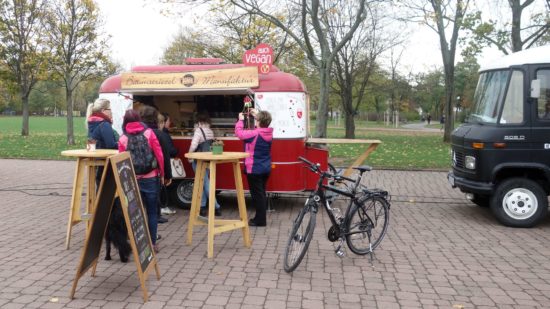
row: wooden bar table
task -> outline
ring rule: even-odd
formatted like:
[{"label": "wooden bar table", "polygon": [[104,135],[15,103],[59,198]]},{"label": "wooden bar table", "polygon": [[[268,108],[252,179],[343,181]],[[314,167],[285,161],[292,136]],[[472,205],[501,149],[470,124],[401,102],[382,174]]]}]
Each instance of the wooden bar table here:
[{"label": "wooden bar table", "polygon": [[[85,149],[77,149],[75,150],[66,150],[61,152],[61,156],[73,157],[77,157],[77,163],[73,185],[72,195],[69,218],[67,227],[66,244],[66,249],[69,249],[71,232],[74,225],[82,221],[88,221],[86,232],[89,228],[89,222],[88,220],[93,212],[93,207],[96,196],[96,171],[98,166],[105,166],[106,158],[113,155],[118,154],[118,150],[110,149],[98,149],[94,151],[89,151]],[[81,199],[86,171],[88,171],[86,206],[86,213],[80,214]]]},{"label": "wooden bar table", "polygon": [[346,177],[350,176],[354,167],[362,165],[367,158],[382,142],[379,140],[352,139],[345,139],[323,138],[308,138],[305,143],[322,144],[369,144],[369,146],[350,166],[346,168],[342,175]]},{"label": "wooden bar table", "polygon": [[[241,229],[245,247],[250,247],[251,243],[245,202],[241,172],[239,160],[248,157],[250,154],[243,152],[224,152],[219,155],[215,155],[210,152],[195,152],[185,154],[186,158],[193,159],[197,162],[189,220],[187,238],[188,245],[192,244],[192,237],[194,225],[208,225],[208,237],[207,254],[208,258],[213,258],[214,242],[214,235],[237,229]],[[215,218],[216,167],[220,163],[231,163],[233,167],[239,213],[239,220],[224,220]],[[208,167],[210,170],[210,186],[208,212],[208,221],[207,223],[198,219],[204,184],[204,177]]]}]

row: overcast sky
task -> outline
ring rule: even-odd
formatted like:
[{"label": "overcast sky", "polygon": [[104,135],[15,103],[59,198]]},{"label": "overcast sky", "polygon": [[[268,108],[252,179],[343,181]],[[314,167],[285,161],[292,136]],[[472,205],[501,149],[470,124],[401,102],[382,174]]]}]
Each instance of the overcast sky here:
[{"label": "overcast sky", "polygon": [[[160,12],[160,7],[153,4],[158,0],[96,0],[100,8],[105,24],[104,32],[111,35],[111,44],[112,58],[120,63],[126,71],[133,66],[140,65],[151,65],[158,64],[163,51],[184,22],[188,22],[191,18],[179,18],[163,16]],[[442,61],[437,36],[433,31],[420,26],[418,31],[414,31],[412,36],[406,46],[400,62],[402,73],[427,71],[441,66]],[[199,13],[190,9],[188,13]],[[480,59],[481,64],[485,59]],[[145,2],[150,3],[145,6]]]}]

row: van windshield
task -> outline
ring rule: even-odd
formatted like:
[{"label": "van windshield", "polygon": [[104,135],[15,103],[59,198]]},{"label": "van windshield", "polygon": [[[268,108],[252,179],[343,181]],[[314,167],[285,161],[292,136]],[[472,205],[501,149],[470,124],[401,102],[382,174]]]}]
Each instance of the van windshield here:
[{"label": "van windshield", "polygon": [[474,105],[472,108],[471,113],[468,119],[468,122],[481,123],[496,123],[498,118],[499,112],[503,103],[503,99],[505,95],[506,87],[509,78],[510,72],[509,70],[504,70],[502,71],[493,71],[481,73],[479,78],[474,97]]}]

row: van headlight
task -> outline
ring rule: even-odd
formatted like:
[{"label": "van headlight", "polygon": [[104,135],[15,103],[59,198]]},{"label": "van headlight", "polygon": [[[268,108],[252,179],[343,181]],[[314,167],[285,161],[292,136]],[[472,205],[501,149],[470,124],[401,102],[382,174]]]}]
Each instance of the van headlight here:
[{"label": "van headlight", "polygon": [[472,156],[465,156],[465,168],[473,170],[476,168],[476,158]]}]

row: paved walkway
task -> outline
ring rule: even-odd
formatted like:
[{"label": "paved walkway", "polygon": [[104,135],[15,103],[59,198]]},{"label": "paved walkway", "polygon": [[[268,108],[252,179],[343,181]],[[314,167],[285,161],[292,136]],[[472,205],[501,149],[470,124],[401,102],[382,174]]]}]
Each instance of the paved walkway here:
[{"label": "paved walkway", "polygon": [[414,123],[411,123],[402,125],[403,128],[406,129],[417,131],[436,132],[442,132],[442,130],[440,129],[427,127],[427,122],[418,122]]},{"label": "paved walkway", "polygon": [[[151,301],[143,305],[141,290],[134,263],[123,264],[117,259],[104,262],[102,252],[95,278],[87,274],[80,279],[74,301],[68,298],[81,252],[84,238],[83,224],[76,225],[70,250],[63,249],[75,161],[46,161],[0,160],[0,308],[207,308],[506,308],[544,308],[550,303],[550,219],[545,220],[535,229],[513,229],[499,225],[488,210],[471,204],[456,190],[452,190],[446,182],[445,172],[392,171],[376,170],[368,174],[367,185],[385,188],[392,193],[391,223],[389,232],[378,250],[372,265],[367,257],[357,256],[348,251],[344,258],[338,258],[334,253],[332,244],[326,238],[328,219],[324,213],[319,214],[317,227],[308,255],[292,275],[285,273],[282,266],[282,255],[292,220],[303,202],[298,196],[276,199],[275,212],[268,214],[268,228],[251,228],[253,244],[251,250],[243,247],[240,232],[235,231],[216,237],[213,260],[206,259],[206,245],[205,228],[197,228],[192,246],[184,245],[188,211],[181,210],[159,229],[164,238],[160,241],[161,251],[158,257],[161,274],[160,282],[151,275],[147,282]],[[220,200],[224,208],[224,217],[231,217],[237,214],[233,195],[224,195]]]}]

